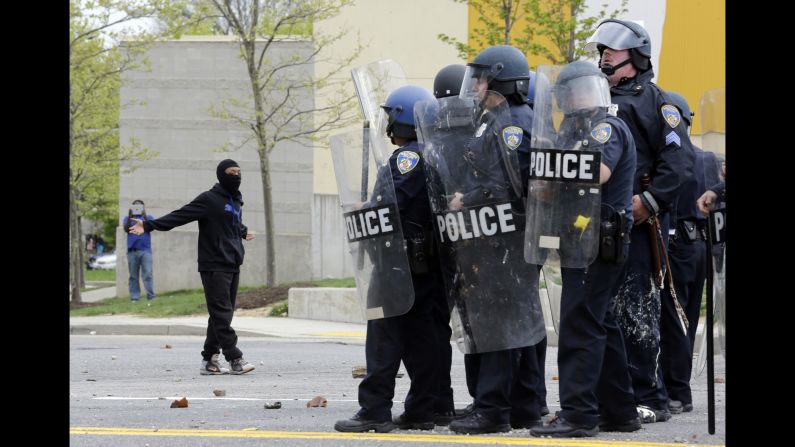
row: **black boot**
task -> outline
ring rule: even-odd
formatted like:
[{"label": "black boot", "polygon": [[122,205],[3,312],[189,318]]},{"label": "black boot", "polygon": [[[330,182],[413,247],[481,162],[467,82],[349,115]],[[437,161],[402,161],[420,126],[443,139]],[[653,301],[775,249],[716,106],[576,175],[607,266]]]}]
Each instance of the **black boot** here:
[{"label": "black boot", "polygon": [[380,421],[364,419],[358,413],[350,419],[337,421],[334,426],[335,430],[342,432],[365,432],[373,430],[378,433],[385,433],[390,432],[395,429],[395,426],[391,420],[384,421]]},{"label": "black boot", "polygon": [[599,426],[595,425],[591,427],[575,424],[561,417],[554,417],[548,425],[531,429],[530,432],[533,436],[544,437],[589,437],[596,436],[599,432]]},{"label": "black boot", "polygon": [[450,430],[458,433],[471,434],[479,434],[505,432],[509,432],[512,427],[508,424],[500,424],[492,422],[482,414],[476,411],[466,417],[450,422],[449,426]]}]

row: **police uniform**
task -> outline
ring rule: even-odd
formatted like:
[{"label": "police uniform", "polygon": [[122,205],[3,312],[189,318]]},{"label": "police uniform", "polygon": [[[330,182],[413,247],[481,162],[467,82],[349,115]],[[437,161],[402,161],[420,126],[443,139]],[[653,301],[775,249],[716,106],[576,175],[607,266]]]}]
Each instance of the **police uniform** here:
[{"label": "police uniform", "polygon": [[694,168],[695,175],[684,183],[671,214],[676,224],[671,230],[668,251],[676,295],[687,317],[688,323],[688,331],[685,335],[682,330],[669,288],[663,290],[661,298],[660,349],[660,363],[667,392],[671,400],[680,402],[685,411],[692,411],[692,398],[690,384],[693,351],[700,312],[701,299],[706,276],[707,250],[706,251],[707,220],[698,210],[696,202],[709,185],[718,181],[717,159],[713,153],[704,151],[694,146],[696,157]]},{"label": "police uniform", "polygon": [[[545,372],[545,363],[547,340],[546,335],[539,343],[521,349],[519,370],[512,392],[512,420],[517,421],[534,420],[548,412],[546,401]],[[523,137],[517,149],[517,154],[522,177],[523,196],[527,195],[527,190],[529,171],[529,161],[531,134],[534,116],[532,108],[529,103],[517,104],[509,100],[509,106],[513,125],[520,127],[523,133]],[[538,266],[539,275],[542,267]]]},{"label": "police uniform", "polygon": [[[668,215],[683,181],[692,176],[694,153],[678,109],[666,101],[660,88],[651,82],[654,71],[650,68],[631,79],[624,79],[611,89],[611,101],[618,106],[618,117],[624,121],[634,137],[637,153],[637,163],[633,187],[633,191],[652,213],[657,213],[663,235],[667,235]],[[622,274],[623,282],[614,299],[614,308],[625,339],[628,363],[637,403],[656,411],[655,421],[669,419],[668,400],[658,362],[659,350],[660,295],[653,283],[651,244],[648,223],[641,223],[632,227],[630,251]],[[642,188],[640,179],[645,174],[651,175],[651,185],[645,192]]]},{"label": "police uniform", "polygon": [[[561,409],[557,423],[547,427],[533,428],[531,433],[538,436],[553,435],[570,435],[578,429],[588,431],[577,436],[593,436],[599,423],[609,431],[624,424],[624,431],[630,431],[637,416],[631,380],[627,368],[623,338],[609,304],[620,282],[624,260],[604,260],[601,252],[587,268],[562,268],[562,288],[558,355],[559,385]],[[614,116],[608,115],[594,123],[588,138],[592,145],[601,145],[601,162],[611,170],[610,180],[601,186],[601,220],[605,221],[621,212],[628,228],[632,227],[632,185],[636,161],[636,150],[633,137],[625,123]],[[575,118],[566,118],[561,125],[561,135],[566,131],[567,121]],[[628,240],[618,246],[623,246],[624,256],[628,251]],[[635,421],[635,429],[640,428],[640,421]],[[575,140],[582,140],[581,136],[575,136]]]},{"label": "police uniform", "polygon": [[[405,314],[387,318],[369,320],[367,324],[366,352],[367,372],[359,387],[360,418],[373,421],[391,421],[391,410],[395,384],[395,377],[402,359],[411,380],[410,390],[406,399],[403,420],[424,424],[426,429],[433,428],[433,415],[434,393],[436,386],[436,343],[428,343],[428,335],[433,329],[432,309],[434,301],[444,294],[438,260],[434,257],[427,257],[427,272],[416,273],[413,268],[411,276],[415,297],[412,308]],[[389,171],[384,167],[378,175],[391,175],[394,186],[403,234],[407,241],[431,237],[432,223],[421,150],[416,140],[412,141],[394,151],[388,162]],[[377,196],[384,183],[378,180],[372,196]],[[416,255],[409,247],[409,257]],[[375,271],[372,279],[380,278]],[[406,246],[413,247],[408,241]]]},{"label": "police uniform", "polygon": [[[486,418],[481,427],[464,421],[458,421],[451,424],[451,430],[476,433],[485,428],[484,432],[506,431],[510,428],[528,428],[540,423],[540,411],[544,401],[540,396],[540,390],[544,390],[543,372],[539,372],[537,346],[546,341],[544,336],[543,341],[531,346],[465,354],[465,365],[468,390],[474,399],[472,411]],[[464,158],[468,166],[464,176],[463,205],[469,207],[490,203],[510,201],[523,210],[522,198],[517,196],[507,178],[505,162],[500,151],[503,125],[492,120],[491,112],[486,111],[481,114],[476,132],[464,152]],[[516,268],[515,281],[525,284],[524,288],[532,295],[528,298],[532,303],[538,288],[538,269],[529,270],[523,258],[522,241],[516,241],[515,250],[507,250],[501,245],[496,248],[490,240],[473,239],[466,250],[458,250],[459,265],[472,265],[478,268],[463,274],[478,276],[476,281],[470,279],[469,283],[488,280],[497,275],[489,272],[494,268]],[[460,304],[479,302],[491,302],[486,299],[463,299],[458,306],[463,315],[472,311],[481,319],[493,320],[493,325],[501,325],[503,320],[500,315],[505,309],[492,305],[489,313],[466,308]],[[523,123],[521,142],[529,149],[529,138],[523,136],[532,125],[532,110],[525,104],[524,109],[512,114],[511,124],[515,127]],[[480,262],[492,252],[505,253],[506,259],[498,266]],[[517,232],[510,237],[523,238],[522,232]],[[479,293],[463,290],[460,294]],[[467,427],[457,427],[463,422]],[[475,338],[476,345],[482,341]],[[536,274],[527,275],[528,271]]]}]

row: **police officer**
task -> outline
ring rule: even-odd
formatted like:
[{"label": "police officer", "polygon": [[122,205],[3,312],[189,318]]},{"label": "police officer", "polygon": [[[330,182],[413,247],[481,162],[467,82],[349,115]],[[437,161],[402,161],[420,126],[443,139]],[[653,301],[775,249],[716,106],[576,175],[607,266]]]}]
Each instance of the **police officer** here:
[{"label": "police officer", "polygon": [[641,423],[637,414],[631,382],[626,362],[623,338],[608,304],[618,285],[623,264],[629,249],[628,231],[632,224],[632,186],[636,162],[634,138],[625,123],[607,112],[611,100],[605,75],[592,62],[576,61],[563,68],[556,80],[555,92],[558,104],[565,114],[561,124],[556,147],[569,147],[565,142],[588,140],[592,147],[601,147],[601,163],[599,181],[601,185],[601,227],[599,256],[586,268],[562,268],[562,289],[558,356],[559,382],[561,410],[546,426],[530,429],[533,436],[574,437],[594,436],[599,432],[600,414],[602,427],[611,431],[634,431],[640,429]]},{"label": "police officer", "polygon": [[[389,182],[383,180],[388,175],[394,185],[401,225],[408,249],[415,300],[410,310],[402,315],[368,321],[366,344],[367,374],[360,384],[358,398],[361,408],[351,419],[337,421],[334,427],[338,432],[362,432],[366,431],[389,432],[395,428],[431,430],[434,426],[434,397],[437,386],[436,374],[438,350],[435,342],[428,342],[435,332],[433,317],[434,302],[445,298],[438,260],[432,252],[432,223],[421,148],[417,141],[413,107],[416,102],[436,99],[426,89],[408,84],[391,92],[382,106],[386,120],[385,133],[398,148],[393,152],[386,166],[379,171],[372,196],[376,197]],[[410,390],[405,403],[405,412],[393,420],[391,410],[395,387],[395,378],[402,359],[411,380]]]},{"label": "police officer", "polygon": [[[455,298],[449,295],[456,292],[451,280],[454,276],[455,267],[451,261],[453,254],[444,252],[440,257],[447,296],[439,294],[433,301],[433,321],[438,349],[435,359],[438,363],[434,409],[434,421],[436,425],[447,426],[456,416],[450,375],[452,360],[450,314]],[[434,78],[433,93],[436,98],[457,97],[459,92],[466,67],[461,64],[451,64],[441,69]],[[428,169],[431,164],[425,163],[426,173],[432,207],[436,212],[446,207],[445,192],[447,185],[432,169]],[[461,173],[463,160],[460,156],[460,151],[465,141],[460,141],[461,146],[453,144],[439,150],[443,158],[436,163],[439,168]],[[468,132],[457,132],[460,127],[472,127],[471,120],[463,116],[456,120],[439,123],[446,128],[438,130],[446,133],[453,138],[457,135],[467,135]],[[445,247],[440,244],[436,246],[444,251]],[[434,208],[434,199],[439,201]],[[446,178],[453,180],[449,174]],[[444,138],[445,142],[451,138]]]},{"label": "police officer", "polygon": [[[630,372],[639,412],[643,422],[661,422],[670,419],[667,395],[658,362],[659,354],[660,288],[662,284],[653,284],[660,276],[653,266],[652,245],[664,249],[664,239],[655,235],[657,242],[651,239],[649,217],[657,217],[662,235],[667,234],[668,212],[672,207],[683,181],[692,175],[694,154],[679,110],[664,97],[663,90],[650,81],[654,75],[651,62],[651,42],[648,32],[635,22],[612,19],[602,21],[586,44],[586,50],[599,50],[599,67],[607,75],[613,103],[618,106],[618,115],[629,127],[636,143],[637,159],[632,202],[634,225],[631,235],[630,253],[624,265],[623,283],[615,297],[614,304],[618,321],[624,335]],[[642,187],[641,178],[649,178],[651,185]]]},{"label": "police officer", "polygon": [[[507,431],[511,429],[529,428],[540,425],[541,408],[546,406],[544,401],[546,394],[543,369],[546,341],[545,337],[535,345],[512,349],[465,355],[465,364],[468,389],[475,399],[470,413],[451,423],[449,429],[462,433],[486,433]],[[513,179],[517,184],[512,187],[488,183],[488,170],[502,166],[503,161],[495,159],[499,154],[477,154],[479,164],[488,168],[468,169],[467,182],[470,188],[462,193],[456,193],[451,203],[451,208],[471,205],[473,201],[494,200],[509,198],[520,199],[527,182],[529,167],[530,131],[532,127],[533,113],[527,101],[530,72],[527,60],[520,50],[507,45],[498,45],[483,50],[469,63],[461,88],[461,95],[469,95],[487,90],[498,92],[508,102],[515,138],[508,146],[517,152],[521,178]],[[488,109],[491,98],[487,94],[482,102]],[[514,262],[525,262],[522,258]],[[529,286],[537,288],[537,283]],[[513,188],[518,188],[519,195]]]},{"label": "police officer", "polygon": [[[672,219],[668,250],[676,297],[684,310],[689,324],[687,335],[682,332],[669,287],[663,290],[661,300],[660,349],[660,363],[667,392],[670,398],[669,407],[672,414],[693,411],[690,383],[692,367],[692,357],[699,317],[702,294],[706,277],[707,252],[706,247],[706,217],[699,212],[696,201],[710,185],[718,182],[718,162],[714,153],[705,151],[693,145],[696,155],[694,167],[694,176],[684,183],[671,213]],[[688,129],[691,125],[693,114],[685,98],[676,92],[665,92],[673,104],[677,106]]]}]

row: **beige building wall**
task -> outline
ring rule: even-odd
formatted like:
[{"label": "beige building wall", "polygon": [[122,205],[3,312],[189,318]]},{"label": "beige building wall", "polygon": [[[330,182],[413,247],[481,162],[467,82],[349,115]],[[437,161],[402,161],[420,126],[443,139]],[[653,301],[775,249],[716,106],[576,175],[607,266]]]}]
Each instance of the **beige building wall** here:
[{"label": "beige building wall", "polygon": [[[364,49],[360,55],[351,65],[340,72],[339,76],[347,81],[352,95],[354,89],[350,74],[352,68],[383,59],[392,59],[399,63],[406,73],[407,81],[432,90],[433,79],[438,70],[449,64],[467,62],[458,57],[454,47],[439,40],[436,35],[444,33],[466,42],[467,36],[467,5],[448,0],[357,0],[353,6],[344,8],[338,16],[315,25],[315,33],[336,34],[340,29],[348,30],[348,34],[332,46],[326,56],[340,58],[352,52],[357,47],[357,36]],[[314,193],[319,194],[337,194],[328,140],[317,143],[314,153]],[[329,72],[330,65],[319,60],[315,67],[317,75]],[[324,99],[319,91],[316,99],[318,106],[322,106]],[[347,129],[351,131],[361,127],[360,122]]]}]

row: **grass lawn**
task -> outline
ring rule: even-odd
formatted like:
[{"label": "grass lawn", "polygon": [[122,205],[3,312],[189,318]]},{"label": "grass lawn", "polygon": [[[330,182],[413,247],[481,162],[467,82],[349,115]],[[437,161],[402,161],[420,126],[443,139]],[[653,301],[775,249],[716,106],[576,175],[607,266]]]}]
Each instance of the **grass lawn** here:
[{"label": "grass lawn", "polygon": [[[133,302],[128,298],[111,298],[94,303],[70,304],[70,316],[81,316],[127,314],[134,314],[146,317],[168,317],[201,314],[207,313],[203,289],[192,289],[190,290],[181,290],[160,294],[149,304],[143,296],[138,302]],[[287,291],[291,286],[310,287],[355,287],[354,278],[344,278],[342,279],[330,279],[296,283],[279,286],[269,289],[265,287],[240,287],[238,294],[237,308],[254,308],[279,303],[277,313],[283,313],[287,311],[286,301],[282,303],[287,297]]]},{"label": "grass lawn", "polygon": [[93,270],[85,270],[85,281],[116,281],[116,270],[103,270],[95,269]]}]

